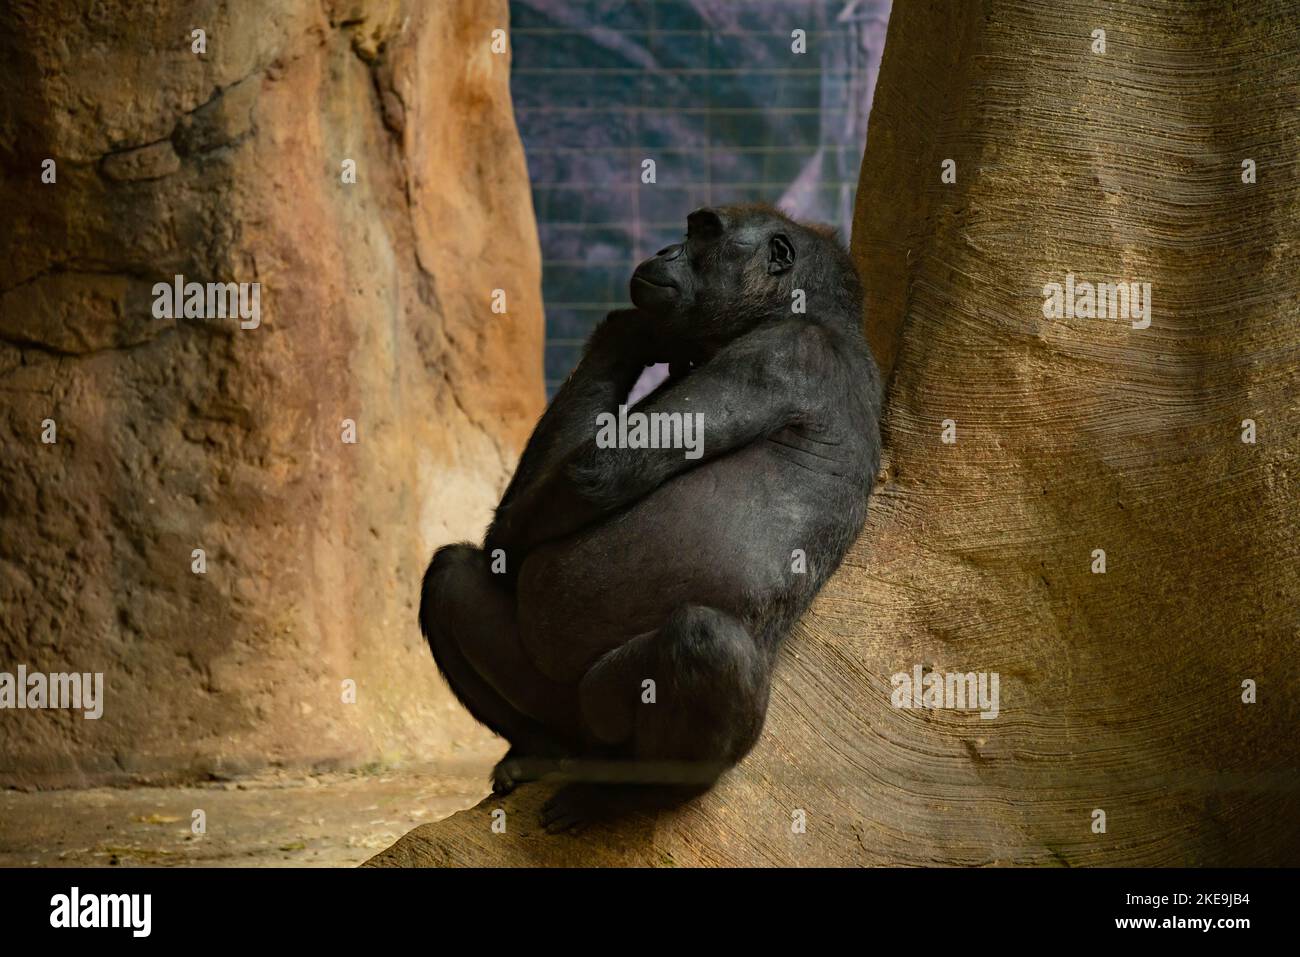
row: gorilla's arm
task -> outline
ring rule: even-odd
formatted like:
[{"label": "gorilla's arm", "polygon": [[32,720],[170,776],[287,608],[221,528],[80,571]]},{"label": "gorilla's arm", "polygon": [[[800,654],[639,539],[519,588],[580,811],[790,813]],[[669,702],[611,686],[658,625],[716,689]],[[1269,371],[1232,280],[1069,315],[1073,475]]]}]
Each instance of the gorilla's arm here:
[{"label": "gorilla's arm", "polygon": [[533,431],[514,474],[497,509],[497,517],[488,530],[484,547],[490,552],[500,547],[509,555],[525,555],[517,535],[518,523],[502,522],[502,516],[516,512],[515,503],[522,498],[531,499],[530,493],[541,479],[562,464],[580,446],[593,435],[597,414],[614,411],[623,402],[645,367],[657,360],[651,321],[634,309],[612,311],[592,332],[579,363],[560,388]]},{"label": "gorilla's arm", "polygon": [[574,427],[586,430],[582,442],[560,462],[498,513],[497,519],[524,554],[541,543],[566,536],[606,514],[625,508],[682,472],[751,443],[796,422],[807,405],[808,390],[815,385],[820,333],[814,326],[789,321],[732,342],[685,377],[668,385],[637,406],[635,412],[696,414],[702,427],[702,456],[690,460],[682,448],[598,448],[595,415]]}]

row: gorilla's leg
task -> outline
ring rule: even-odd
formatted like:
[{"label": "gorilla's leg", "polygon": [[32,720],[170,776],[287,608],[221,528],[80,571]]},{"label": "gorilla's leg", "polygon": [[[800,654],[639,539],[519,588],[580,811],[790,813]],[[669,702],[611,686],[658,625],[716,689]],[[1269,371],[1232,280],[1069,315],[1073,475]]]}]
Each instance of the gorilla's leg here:
[{"label": "gorilla's leg", "polygon": [[495,582],[482,550],[466,544],[442,547],[435,555],[424,577],[419,618],[438,667],[457,697],[476,719],[509,741],[512,749],[493,775],[499,789],[509,789],[511,762],[526,756],[553,757],[570,753],[577,735],[576,690],[545,677],[527,658],[519,641],[514,610],[514,596]]},{"label": "gorilla's leg", "polygon": [[639,636],[599,658],[580,683],[579,700],[585,730],[605,745],[616,745],[633,760],[622,768],[596,764],[592,777],[561,790],[544,808],[542,819],[548,830],[559,831],[581,827],[589,820],[628,809],[671,805],[709,789],[723,771],[737,763],[751,749],[761,733],[770,690],[770,661],[741,623],[718,609],[688,605],[678,609],[659,630]]},{"label": "gorilla's leg", "polygon": [[758,738],[765,715],[769,691],[769,661],[742,624],[733,617],[714,608],[686,604],[674,612],[659,630],[639,636],[602,656],[583,678],[578,693],[585,727],[604,744],[630,743],[629,753],[638,761],[658,764],[682,762],[682,774],[709,781],[742,758]]}]

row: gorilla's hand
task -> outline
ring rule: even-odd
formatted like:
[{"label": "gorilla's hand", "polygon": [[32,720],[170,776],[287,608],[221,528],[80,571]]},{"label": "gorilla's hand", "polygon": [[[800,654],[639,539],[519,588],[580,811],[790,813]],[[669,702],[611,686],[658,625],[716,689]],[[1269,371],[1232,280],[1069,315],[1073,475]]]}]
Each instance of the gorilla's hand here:
[{"label": "gorilla's hand", "polygon": [[634,360],[642,367],[663,363],[685,368],[698,359],[698,347],[681,341],[669,332],[666,325],[643,311],[634,308],[613,311],[597,326],[588,342],[587,355],[594,358],[605,357],[609,362]]},{"label": "gorilla's hand", "polygon": [[578,471],[572,458],[563,462],[556,470],[525,490],[518,496],[498,509],[487,542],[488,548],[499,547],[517,559],[512,564],[517,568],[523,558],[540,544],[571,533],[599,517],[603,510],[590,496],[583,484],[575,480]]},{"label": "gorilla's hand", "polygon": [[656,333],[652,322],[648,316],[636,309],[619,309],[611,312],[596,326],[588,340],[585,351],[586,357],[629,360],[634,358],[643,360],[653,352],[656,345]]}]

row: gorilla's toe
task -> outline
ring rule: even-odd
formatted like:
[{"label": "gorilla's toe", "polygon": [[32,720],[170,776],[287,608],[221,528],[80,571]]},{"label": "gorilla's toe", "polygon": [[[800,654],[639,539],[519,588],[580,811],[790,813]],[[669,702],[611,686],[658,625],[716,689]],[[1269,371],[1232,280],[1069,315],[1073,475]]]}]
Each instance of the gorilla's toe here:
[{"label": "gorilla's toe", "polygon": [[579,834],[604,815],[605,809],[599,799],[599,789],[586,785],[575,784],[562,787],[543,804],[539,821],[548,834]]}]

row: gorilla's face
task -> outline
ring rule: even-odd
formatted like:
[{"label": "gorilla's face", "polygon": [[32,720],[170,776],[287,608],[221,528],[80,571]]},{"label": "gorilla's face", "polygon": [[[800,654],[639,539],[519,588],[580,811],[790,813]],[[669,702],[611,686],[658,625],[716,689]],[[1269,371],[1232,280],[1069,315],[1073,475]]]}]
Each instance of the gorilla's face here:
[{"label": "gorilla's face", "polygon": [[638,266],[631,279],[630,292],[633,305],[656,321],[667,335],[693,341],[715,338],[729,338],[743,332],[754,316],[781,301],[783,276],[794,268],[796,254],[789,221],[778,216],[741,209],[703,209],[689,214],[685,241],[665,248]]}]

